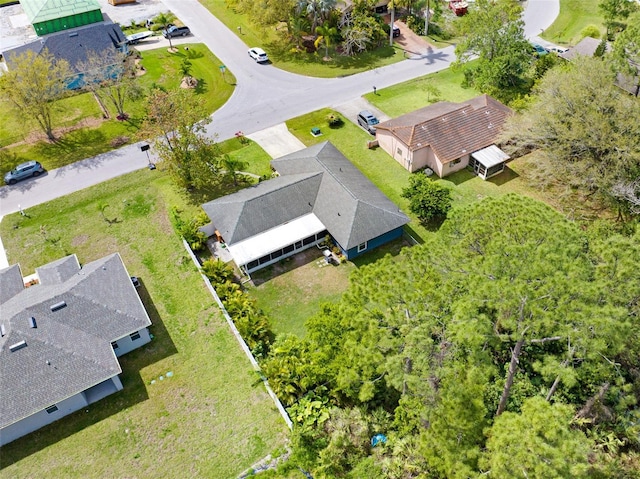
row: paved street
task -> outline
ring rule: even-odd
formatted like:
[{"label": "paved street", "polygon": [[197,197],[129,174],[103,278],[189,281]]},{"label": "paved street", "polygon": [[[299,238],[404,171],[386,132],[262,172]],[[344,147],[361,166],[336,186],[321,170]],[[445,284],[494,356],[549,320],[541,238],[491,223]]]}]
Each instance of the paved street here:
[{"label": "paved street", "polygon": [[[437,50],[429,48],[399,63],[342,78],[326,79],[311,78],[282,71],[271,65],[257,64],[247,56],[247,46],[232,32],[196,0],[163,0],[164,4],[188,25],[197,39],[205,44],[237,78],[237,86],[230,100],[213,115],[213,121],[208,128],[208,133],[220,140],[231,138],[239,130],[248,135],[279,124],[291,118],[325,107],[338,107],[371,91],[374,85],[379,89],[447,68],[455,58],[453,46]],[[26,181],[12,187],[0,187],[0,216],[33,206],[146,166],[148,161],[137,144],[129,146],[52,171],[40,178]],[[528,32],[539,32],[552,22],[558,10],[558,0],[529,0],[525,14]]]}]

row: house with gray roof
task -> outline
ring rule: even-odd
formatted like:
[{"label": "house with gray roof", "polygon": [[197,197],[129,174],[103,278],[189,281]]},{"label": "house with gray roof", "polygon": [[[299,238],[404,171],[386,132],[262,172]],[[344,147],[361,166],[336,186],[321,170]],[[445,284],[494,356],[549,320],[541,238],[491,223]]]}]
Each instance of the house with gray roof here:
[{"label": "house with gray roof", "polygon": [[116,253],[81,266],[76,255],[71,255],[35,269],[40,283],[26,288],[19,264],[0,270],[0,382],[3,394],[0,403],[0,445],[4,445],[122,389],[118,357],[149,342],[150,338],[148,328],[151,322],[119,254]]},{"label": "house with gray roof", "polygon": [[484,179],[502,172],[509,157],[497,147],[495,143],[507,118],[511,115],[511,110],[500,102],[487,95],[482,95],[461,103],[439,102],[376,125],[376,136],[379,146],[411,173],[427,167],[434,171],[439,177],[444,177],[468,166],[477,174]]},{"label": "house with gray roof", "polygon": [[274,160],[270,163],[280,176],[202,205],[218,235],[223,238],[233,259],[240,268],[249,273],[323,242],[329,234],[346,257],[351,259],[401,236],[404,226],[410,219],[370,181],[331,143],[324,142]]},{"label": "house with gray roof", "polygon": [[[127,52],[128,48],[125,37],[119,25],[111,23],[103,23],[54,34],[42,38],[36,41],[4,51],[3,55],[9,69],[14,67],[16,59],[28,51],[33,51],[37,56],[45,49],[52,55],[55,60],[67,60],[74,75],[67,82],[67,88],[74,89],[82,87],[84,83],[83,79],[84,75],[81,66],[92,55],[101,55],[106,51],[108,56],[103,56],[110,62],[122,62],[121,58],[112,52]],[[105,65],[105,71],[109,71],[109,65]]]}]

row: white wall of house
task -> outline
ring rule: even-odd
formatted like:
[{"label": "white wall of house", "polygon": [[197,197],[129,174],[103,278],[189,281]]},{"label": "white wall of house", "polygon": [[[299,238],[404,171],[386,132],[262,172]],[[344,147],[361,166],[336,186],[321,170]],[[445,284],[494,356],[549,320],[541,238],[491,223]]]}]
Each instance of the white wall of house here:
[{"label": "white wall of house", "polygon": [[378,141],[379,146],[407,170],[412,171],[411,161],[412,162],[407,145],[397,139],[394,135],[387,131],[377,130],[376,134],[376,138]]},{"label": "white wall of house", "polygon": [[[116,356],[119,357],[151,341],[149,333],[148,328],[144,328],[135,333],[131,334],[112,342],[112,346],[114,349]],[[137,334],[140,338],[135,339]]]},{"label": "white wall of house", "polygon": [[6,444],[16,439],[39,429],[46,425],[51,423],[88,405],[83,393],[79,393],[56,404],[57,411],[49,413],[44,409],[30,416],[8,426],[0,430],[0,445]]},{"label": "white wall of house", "polygon": [[469,163],[469,159],[470,155],[468,154],[462,156],[459,160],[455,160],[442,165],[442,172],[441,177],[449,175],[453,173],[461,170],[467,167]]},{"label": "white wall of house", "polygon": [[106,393],[98,395],[94,395],[93,399],[88,401],[85,392],[81,392],[71,397],[50,406],[54,406],[58,409],[49,413],[44,409],[4,428],[0,429],[0,446],[4,445],[41,428],[87,406],[91,403],[103,398],[110,394],[123,389],[122,383],[117,375],[90,389],[101,389]]}]

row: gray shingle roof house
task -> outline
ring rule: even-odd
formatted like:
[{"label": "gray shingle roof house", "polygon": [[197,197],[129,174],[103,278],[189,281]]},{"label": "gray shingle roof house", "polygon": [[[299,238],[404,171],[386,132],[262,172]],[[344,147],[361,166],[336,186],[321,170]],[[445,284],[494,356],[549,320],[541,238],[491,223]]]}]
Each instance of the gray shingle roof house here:
[{"label": "gray shingle roof house", "polygon": [[97,0],[21,0],[20,3],[34,29],[38,35],[43,35],[102,21],[103,17],[101,12],[100,5]]},{"label": "gray shingle roof house", "polygon": [[410,219],[379,190],[331,143],[324,142],[274,160],[270,164],[281,176],[202,205],[217,231],[224,239],[236,263],[248,272],[254,271],[323,241],[326,235],[330,234],[347,258],[352,258],[401,236],[403,227]]},{"label": "gray shingle roof house", "polygon": [[[630,59],[629,61],[630,71],[636,73],[623,72],[617,73],[615,81],[616,86],[636,97],[640,96],[640,64]],[[568,61],[571,61],[581,56],[593,57],[601,41],[590,37],[585,37],[574,47],[563,53],[558,55]],[[607,52],[611,50],[611,45],[607,42],[606,49]]]},{"label": "gray shingle roof house", "polygon": [[126,39],[119,25],[110,23],[108,24],[98,24],[50,35],[30,43],[4,51],[3,53],[9,69],[15,65],[14,59],[28,51],[40,54],[46,48],[56,60],[63,59],[68,62],[75,76],[69,80],[68,88],[73,89],[82,87],[82,73],[78,65],[87,60],[89,54],[100,54],[106,50],[114,50],[127,51]]},{"label": "gray shingle roof house", "polygon": [[[440,102],[376,125],[376,138],[380,147],[412,173],[428,166],[442,178],[467,166],[471,160],[471,155],[493,145],[511,111],[508,107],[488,95],[482,95],[462,103]],[[476,172],[486,177],[490,176],[487,166],[480,163]],[[496,157],[493,169],[503,168],[505,159]]]},{"label": "gray shingle roof house", "polygon": [[148,328],[151,322],[119,255],[115,253],[81,267],[76,256],[71,255],[36,269],[40,284],[25,288],[18,264],[0,271],[0,382],[3,392],[0,404],[0,446],[10,442],[123,388],[118,376],[121,370],[117,357],[150,342]]}]

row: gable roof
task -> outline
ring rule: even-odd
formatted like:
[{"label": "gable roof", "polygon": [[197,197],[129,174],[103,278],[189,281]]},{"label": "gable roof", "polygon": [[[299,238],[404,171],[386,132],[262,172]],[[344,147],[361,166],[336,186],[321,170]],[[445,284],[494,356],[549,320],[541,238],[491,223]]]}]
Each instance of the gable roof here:
[{"label": "gable roof", "polygon": [[90,53],[98,54],[107,50],[117,49],[126,39],[119,25],[112,23],[108,24],[94,24],[84,27],[52,34],[30,43],[4,51],[4,56],[9,67],[12,68],[15,64],[15,58],[28,51],[32,51],[36,54],[39,54],[46,48],[56,60],[63,59],[68,61],[72,71],[79,73],[78,64],[87,60]]},{"label": "gable roof", "polygon": [[329,142],[324,142],[271,161],[271,165],[282,176],[260,183],[255,186],[204,204],[203,208],[227,242],[232,244],[310,213],[314,214],[343,248],[350,249],[409,222],[409,218]]},{"label": "gable roof", "polygon": [[96,10],[100,10],[100,5],[97,0],[20,0],[20,3],[26,14],[29,20],[32,24],[46,21],[54,19],[67,17],[84,13]]},{"label": "gable roof", "polygon": [[[591,37],[585,37],[573,47],[566,51],[557,55],[567,60],[571,60],[579,56],[584,56],[593,57],[597,49],[601,42],[602,41]],[[607,43],[606,49],[609,50],[609,46]]]},{"label": "gable roof", "polygon": [[511,110],[500,102],[487,95],[482,95],[463,103],[440,102],[376,125],[377,130],[388,131],[399,139],[412,151],[430,146],[441,162],[446,163],[457,159],[465,155],[486,147],[494,143]]},{"label": "gable roof", "polygon": [[[3,297],[0,306],[0,321],[5,333],[0,339],[0,383],[5,391],[11,391],[0,402],[0,429],[119,374],[121,369],[111,346],[112,342],[150,325],[150,320],[123,264],[120,256],[116,253],[80,267],[76,256],[72,255],[38,269],[41,284],[22,289],[8,298]],[[15,266],[0,271],[3,285],[5,275],[15,276]],[[30,318],[35,320],[36,327],[31,327]],[[24,347],[15,348],[23,342]],[[57,310],[54,305],[62,306]]]}]

